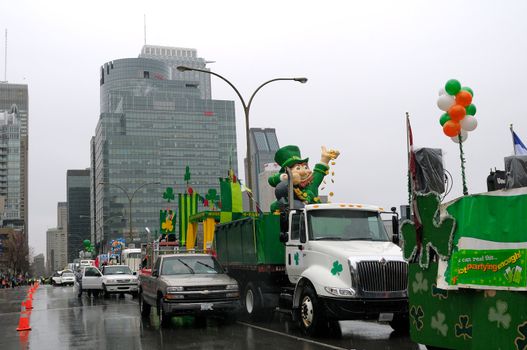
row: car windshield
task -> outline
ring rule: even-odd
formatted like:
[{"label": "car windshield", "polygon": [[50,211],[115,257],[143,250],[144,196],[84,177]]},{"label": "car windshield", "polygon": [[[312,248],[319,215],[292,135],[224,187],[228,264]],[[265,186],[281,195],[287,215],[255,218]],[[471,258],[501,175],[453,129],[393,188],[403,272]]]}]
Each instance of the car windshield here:
[{"label": "car windshield", "polygon": [[66,272],[68,273],[64,273],[63,272],[62,277],[74,277],[74,274],[70,272]]},{"label": "car windshield", "polygon": [[378,212],[361,210],[349,210],[329,209],[327,210],[317,210],[309,211],[308,217],[309,237],[310,240],[329,240],[342,241],[357,240],[380,241],[389,241],[389,238]]},{"label": "car windshield", "polygon": [[110,275],[129,274],[133,274],[128,266],[105,266],[103,270],[103,274],[106,275]]},{"label": "car windshield", "polygon": [[223,270],[221,266],[212,256],[179,256],[175,257],[168,257],[163,260],[161,275],[194,274],[214,274],[223,273]]}]

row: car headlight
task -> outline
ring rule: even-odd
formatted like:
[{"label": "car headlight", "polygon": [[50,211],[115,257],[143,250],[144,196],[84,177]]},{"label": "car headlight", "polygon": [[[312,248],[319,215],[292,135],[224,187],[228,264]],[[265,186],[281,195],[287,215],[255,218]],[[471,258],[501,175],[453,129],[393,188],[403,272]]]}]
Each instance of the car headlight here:
[{"label": "car headlight", "polygon": [[178,287],[167,287],[167,288],[166,292],[169,293],[175,293],[184,291],[184,287],[180,286],[176,286]]},{"label": "car headlight", "polygon": [[329,293],[336,296],[345,296],[350,297],[355,296],[355,291],[351,288],[344,288],[328,287],[324,287],[325,291]]},{"label": "car headlight", "polygon": [[236,284],[230,284],[226,286],[226,290],[238,290],[238,285]]}]

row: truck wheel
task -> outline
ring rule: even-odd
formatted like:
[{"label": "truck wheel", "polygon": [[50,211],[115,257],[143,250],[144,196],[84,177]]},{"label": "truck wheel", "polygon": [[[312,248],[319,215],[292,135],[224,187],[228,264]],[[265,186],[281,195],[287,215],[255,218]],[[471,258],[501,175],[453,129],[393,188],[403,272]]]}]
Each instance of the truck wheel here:
[{"label": "truck wheel", "polygon": [[171,318],[170,315],[163,311],[163,299],[161,296],[158,301],[158,314],[159,320],[161,327],[165,328],[169,326],[171,322]]},{"label": "truck wheel", "polygon": [[300,317],[299,319],[300,327],[305,335],[311,336],[319,334],[328,324],[322,307],[319,303],[316,293],[311,286],[307,286],[302,290],[300,302]]},{"label": "truck wheel", "polygon": [[256,320],[258,314],[261,307],[261,303],[259,295],[257,289],[253,283],[248,283],[245,289],[243,301],[245,313],[251,320]]},{"label": "truck wheel", "polygon": [[151,306],[145,302],[142,294],[139,295],[139,300],[138,300],[141,316],[148,318],[150,314]]}]

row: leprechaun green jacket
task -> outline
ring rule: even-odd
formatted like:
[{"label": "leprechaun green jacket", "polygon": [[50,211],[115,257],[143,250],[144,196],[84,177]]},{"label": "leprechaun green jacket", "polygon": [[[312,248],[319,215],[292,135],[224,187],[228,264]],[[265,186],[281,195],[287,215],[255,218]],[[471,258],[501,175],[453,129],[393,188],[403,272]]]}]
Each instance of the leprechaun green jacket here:
[{"label": "leprechaun green jacket", "polygon": [[[301,188],[295,185],[295,198],[307,204],[321,203],[318,195],[318,189],[324,178],[328,174],[329,166],[325,164],[321,163],[316,163],[313,172],[313,179],[311,183],[304,188]],[[280,177],[281,173],[277,173],[269,177],[268,182],[272,187],[276,187],[280,182]],[[272,212],[279,210],[279,206],[278,201],[272,203],[270,208]]]}]

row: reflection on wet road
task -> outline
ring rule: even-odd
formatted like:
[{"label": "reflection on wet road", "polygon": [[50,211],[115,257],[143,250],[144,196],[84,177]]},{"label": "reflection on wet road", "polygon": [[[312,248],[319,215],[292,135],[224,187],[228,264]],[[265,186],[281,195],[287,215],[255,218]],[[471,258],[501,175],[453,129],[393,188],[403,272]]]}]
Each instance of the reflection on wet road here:
[{"label": "reflection on wet road", "polygon": [[0,289],[0,349],[124,349],[128,350],[185,348],[186,349],[291,349],[312,350],[316,349],[399,350],[426,349],[412,342],[407,335],[397,335],[389,326],[372,322],[351,321],[341,322],[342,337],[330,336],[319,338],[305,338],[287,316],[275,315],[274,321],[267,323],[250,322],[240,319],[232,324],[220,319],[209,319],[205,324],[198,322],[192,317],[176,317],[172,319],[172,326],[166,329],[160,328],[155,309],[151,313],[149,319],[141,319],[139,312],[137,301],[129,296],[122,298],[115,296],[106,299],[85,296],[77,299],[74,287],[57,287],[42,285],[33,294],[33,308],[27,314],[31,330],[16,332],[20,322],[22,304],[28,297],[29,286],[16,289]]}]

